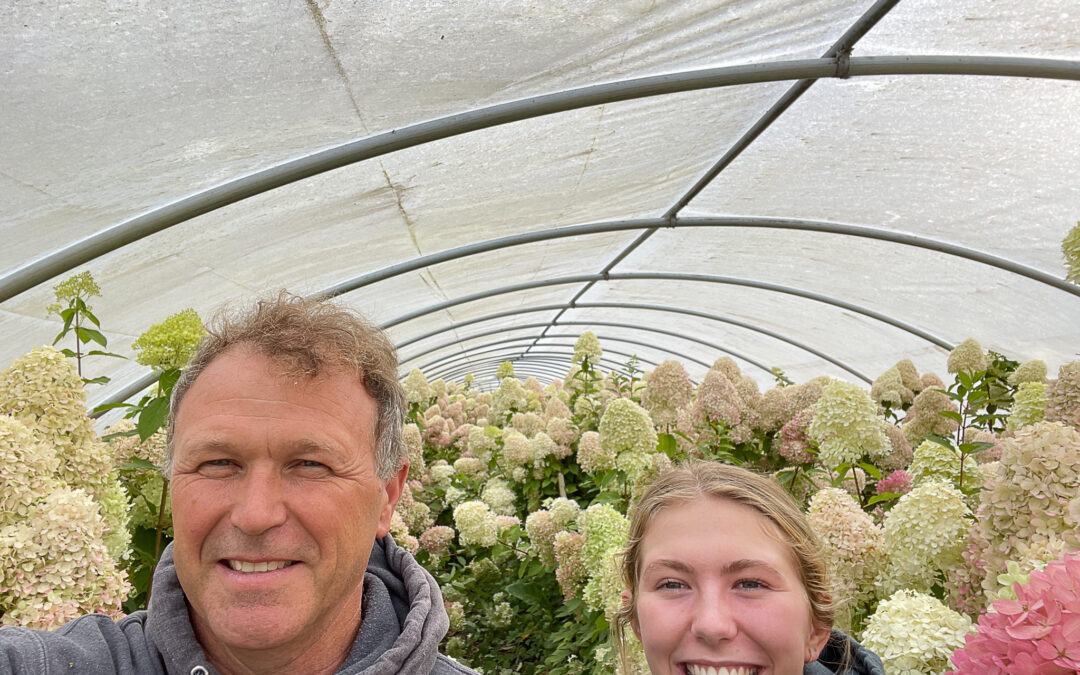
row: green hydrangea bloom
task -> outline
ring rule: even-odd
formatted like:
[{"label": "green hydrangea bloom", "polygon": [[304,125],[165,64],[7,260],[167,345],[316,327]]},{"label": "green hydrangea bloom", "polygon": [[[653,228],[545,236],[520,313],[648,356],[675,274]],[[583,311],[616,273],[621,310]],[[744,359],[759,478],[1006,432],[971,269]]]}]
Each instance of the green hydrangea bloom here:
[{"label": "green hydrangea bloom", "polygon": [[1006,426],[1010,430],[1016,430],[1043,420],[1047,404],[1046,383],[1039,381],[1025,381],[1019,385],[1014,395],[1013,404],[1010,415],[1007,420]]},{"label": "green hydrangea bloom", "polygon": [[881,603],[869,620],[862,636],[862,644],[880,656],[885,666],[885,672],[908,675],[937,675],[951,669],[949,660],[955,650],[964,647],[966,635],[974,629],[970,618],[949,608],[932,596],[910,590],[900,590]]},{"label": "green hydrangea bloom", "polygon": [[819,460],[830,469],[844,463],[855,464],[867,455],[872,461],[889,455],[892,448],[883,430],[877,406],[866,391],[857,385],[837,380],[833,380],[824,387],[822,394],[815,405],[813,418],[808,428],[808,434],[819,444]]},{"label": "green hydrangea bloom", "polygon": [[495,377],[500,380],[514,377],[515,373],[514,367],[511,361],[507,360],[500,363],[496,370]]},{"label": "green hydrangea bloom", "polygon": [[199,342],[205,334],[202,322],[195,310],[188,308],[170,316],[162,322],[152,326],[132,343],[132,348],[136,353],[136,362],[160,370],[179,369],[184,367],[194,354]]}]

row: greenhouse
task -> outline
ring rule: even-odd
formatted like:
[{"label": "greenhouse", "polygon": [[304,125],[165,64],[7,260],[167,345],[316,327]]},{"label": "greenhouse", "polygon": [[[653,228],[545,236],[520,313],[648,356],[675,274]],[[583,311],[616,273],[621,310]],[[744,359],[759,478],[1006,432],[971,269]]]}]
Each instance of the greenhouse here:
[{"label": "greenhouse", "polygon": [[[650,483],[683,460],[705,458],[767,474],[796,500],[824,548],[837,627],[881,655],[887,673],[1076,672],[1080,667],[1080,142],[1080,2],[942,0],[681,0],[559,3],[139,2],[76,0],[61,4],[14,2],[0,9],[3,150],[0,159],[0,623],[49,630],[90,611],[119,617],[145,607],[153,568],[173,534],[164,466],[168,397],[215,312],[288,292],[349,307],[384,330],[394,347],[409,406],[404,433],[411,464],[390,532],[440,584],[451,623],[441,651],[482,673],[648,673],[639,644],[622,663],[609,634],[622,602],[618,568],[632,509]],[[1058,599],[1047,617],[1008,611],[1037,597]]]}]

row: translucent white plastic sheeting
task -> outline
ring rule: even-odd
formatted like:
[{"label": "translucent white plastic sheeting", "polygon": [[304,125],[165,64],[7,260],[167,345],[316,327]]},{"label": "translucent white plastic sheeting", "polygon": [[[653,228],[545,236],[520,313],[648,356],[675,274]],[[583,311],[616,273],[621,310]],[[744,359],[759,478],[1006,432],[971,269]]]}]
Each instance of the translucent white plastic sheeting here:
[{"label": "translucent white plastic sheeting", "polygon": [[[869,1],[689,0],[543,4],[490,0],[468,3],[105,2],[77,0],[60,6],[12,2],[0,9],[0,130],[0,281],[35,260],[173,201],[327,148],[453,114],[579,87],[688,70],[819,58],[875,4]],[[968,337],[1019,360],[1043,357],[1054,372],[1080,345],[1080,295],[1011,272],[935,250],[846,235],[757,227],[679,227],[659,230],[622,258],[644,229],[562,236],[425,265],[346,292],[340,299],[385,325],[402,348],[403,369],[444,358],[489,378],[502,354],[550,352],[531,366],[543,381],[567,366],[568,338],[590,329],[611,339],[606,348],[657,361],[682,353],[695,379],[718,357],[734,351],[743,370],[768,387],[774,365],[797,381],[823,374],[854,380],[875,377],[902,357],[924,370],[944,371],[944,347],[849,307],[862,307],[955,344]],[[104,294],[93,302],[114,351],[126,353],[137,334],[181,308],[194,307],[205,317],[224,301],[244,301],[279,288],[315,294],[439,251],[564,227],[662,216],[794,83],[782,80],[619,101],[494,126],[383,155],[292,183],[173,225],[0,301],[0,366],[57,334],[60,322],[44,313],[54,284],[74,271],[92,270]],[[1062,79],[907,75],[819,80],[677,215],[798,218],[924,237],[1063,277],[1059,242],[1080,216],[1080,82]],[[928,55],[1006,56],[1080,60],[1080,3],[902,0],[854,46],[853,56]],[[114,377],[90,399],[104,401],[146,373],[131,361],[96,359],[89,372]],[[761,288],[678,279],[670,275],[720,276],[781,286],[837,300],[834,304]],[[668,274],[670,278],[618,278],[622,275]]]}]

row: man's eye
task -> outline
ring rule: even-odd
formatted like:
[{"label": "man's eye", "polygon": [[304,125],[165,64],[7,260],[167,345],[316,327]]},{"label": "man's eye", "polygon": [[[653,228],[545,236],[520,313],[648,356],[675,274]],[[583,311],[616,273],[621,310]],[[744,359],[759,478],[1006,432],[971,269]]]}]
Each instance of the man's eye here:
[{"label": "man's eye", "polygon": [[324,464],[314,460],[302,460],[298,462],[298,467],[305,469],[313,469],[326,470],[329,468]]}]

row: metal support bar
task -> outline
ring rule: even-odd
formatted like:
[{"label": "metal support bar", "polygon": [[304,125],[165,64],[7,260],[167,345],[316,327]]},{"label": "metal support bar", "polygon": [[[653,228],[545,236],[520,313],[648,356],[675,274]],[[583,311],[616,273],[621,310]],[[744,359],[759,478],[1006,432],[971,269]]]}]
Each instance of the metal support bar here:
[{"label": "metal support bar", "polygon": [[[445,363],[432,371],[430,375],[436,378],[444,377],[445,373],[452,372],[459,367],[472,367],[468,364],[474,363],[469,355],[458,355],[454,361]],[[517,359],[530,356],[520,352],[520,346],[516,347],[512,345],[504,345],[495,349],[495,352],[508,349],[515,350],[512,354],[505,354],[499,357],[493,357],[494,362],[501,363],[507,361],[513,362]],[[621,371],[625,364],[603,356],[597,365],[606,365],[609,370],[617,370]],[[565,358],[562,362],[568,371],[571,364],[571,359],[573,352],[572,347],[568,352],[533,352],[537,354],[543,353],[551,355],[562,354]],[[624,352],[606,349],[606,353],[621,356],[628,359],[633,355]],[[639,357],[639,361],[655,367],[657,363]],[[558,347],[562,345],[545,345],[546,348]]]},{"label": "metal support bar", "polygon": [[[566,374],[572,353],[572,349],[568,351],[538,351],[528,355],[523,355],[519,353],[515,355],[505,355],[488,359],[478,362],[467,362],[445,367],[431,374],[436,379],[448,376],[460,369],[467,372],[478,365],[489,365],[496,366],[506,361],[516,362],[534,360],[534,357],[544,357],[549,364],[563,366],[562,374]],[[622,365],[612,359],[602,358],[600,365],[606,365],[609,370],[621,370]]]},{"label": "metal support bar", "polygon": [[[485,342],[440,356],[418,367],[422,372],[426,373],[432,368],[443,364],[453,358],[466,356],[471,357],[497,349],[504,349],[506,344],[519,343],[525,340],[533,340],[532,336],[518,336]],[[598,334],[597,338],[603,341],[629,344],[644,347],[689,360],[707,369],[712,365],[676,351],[645,342],[630,339]],[[550,340],[563,339],[577,340],[581,335],[549,335],[546,339]],[[630,358],[636,355],[639,361],[646,362],[645,358],[635,354],[627,354],[609,349],[605,346],[604,351],[625,356]]]},{"label": "metal support bar", "polygon": [[[0,302],[109,252],[177,224],[253,196],[331,170],[402,149],[498,125],[603,104],[669,94],[738,85],[836,76],[836,58],[825,58],[738,65],[637,78],[582,87],[490,106],[396,129],[305,155],[228,181],[184,197],[97,232],[18,267],[0,277]],[[976,75],[1080,80],[1080,61],[982,56],[880,56],[851,58],[848,77],[898,75]]]},{"label": "metal support bar", "polygon": [[[421,316],[462,304],[499,295],[537,288],[563,284],[578,283],[592,279],[600,275],[578,275],[509,285],[460,297],[431,305],[427,307],[401,316],[380,325],[385,329]],[[794,339],[749,323],[715,315],[678,308],[664,308],[670,311],[674,311],[721,321],[735,325],[776,338],[811,353],[836,365],[868,383],[870,379],[858,371],[840,361]],[[648,309],[657,309],[661,306],[626,303],[577,303],[574,307],[614,307]]]}]

